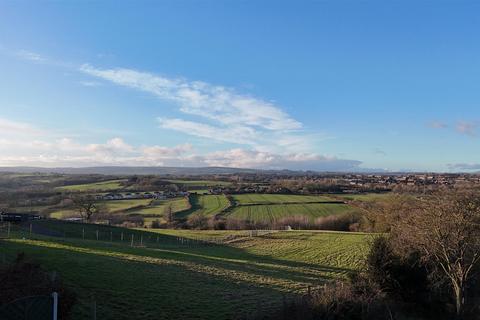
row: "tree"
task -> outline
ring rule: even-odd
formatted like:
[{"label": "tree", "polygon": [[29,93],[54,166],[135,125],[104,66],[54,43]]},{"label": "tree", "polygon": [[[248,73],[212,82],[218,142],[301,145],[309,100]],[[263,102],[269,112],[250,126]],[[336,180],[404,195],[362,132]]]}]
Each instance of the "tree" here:
[{"label": "tree", "polygon": [[173,223],[174,219],[174,215],[171,204],[165,207],[164,211],[164,215],[165,219],[169,225],[170,224]]},{"label": "tree", "polygon": [[90,195],[86,195],[88,196],[79,196],[72,198],[72,200],[74,204],[83,220],[90,221],[93,215],[97,214],[100,210],[100,209],[94,197]]},{"label": "tree", "polygon": [[446,280],[452,290],[457,317],[461,318],[465,307],[466,290],[471,282],[480,260],[480,197],[473,193],[459,193],[452,190],[450,194],[446,193],[421,201],[420,205],[413,208],[397,223],[393,231],[395,236],[406,250],[418,250],[421,255],[421,260],[431,271],[432,275],[436,275]]}]

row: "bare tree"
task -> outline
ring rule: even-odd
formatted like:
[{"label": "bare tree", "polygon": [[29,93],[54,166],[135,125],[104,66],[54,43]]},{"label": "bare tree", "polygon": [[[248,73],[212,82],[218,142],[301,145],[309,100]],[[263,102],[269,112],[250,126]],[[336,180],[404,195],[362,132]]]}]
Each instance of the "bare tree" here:
[{"label": "bare tree", "polygon": [[171,205],[167,205],[164,210],[164,216],[167,223],[169,224],[173,223],[174,219],[174,215],[173,210]]},{"label": "bare tree", "polygon": [[441,276],[450,284],[454,298],[457,317],[461,317],[463,313],[465,304],[466,290],[472,279],[480,260],[480,197],[473,193],[457,193],[452,190],[450,194],[446,193],[423,201],[419,206],[410,209],[407,215],[400,219],[394,229],[395,237],[403,243],[403,247],[418,250],[422,255],[422,261],[429,267],[431,272]]},{"label": "bare tree", "polygon": [[99,212],[99,207],[94,197],[90,195],[85,195],[87,196],[77,196],[72,198],[72,200],[79,213],[83,220],[87,221],[88,222],[91,220],[92,216]]}]

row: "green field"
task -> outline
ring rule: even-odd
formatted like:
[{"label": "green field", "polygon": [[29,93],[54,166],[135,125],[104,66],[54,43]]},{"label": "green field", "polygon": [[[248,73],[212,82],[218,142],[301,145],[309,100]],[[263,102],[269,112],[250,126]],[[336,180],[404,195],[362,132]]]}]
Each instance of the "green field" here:
[{"label": "green field", "polygon": [[130,213],[132,214],[151,215],[157,215],[161,216],[165,213],[165,209],[169,206],[172,208],[172,212],[177,212],[187,210],[190,206],[187,198],[174,198],[172,199],[160,200],[156,200],[152,201],[151,205],[141,208],[132,210]]},{"label": "green field", "polygon": [[[75,224],[55,224],[43,221],[43,228],[68,229],[66,238],[49,238],[45,236],[36,236],[36,240],[20,239],[0,240],[0,247],[7,260],[12,260],[16,253],[25,252],[27,256],[39,262],[48,270],[57,272],[77,293],[80,299],[74,309],[74,320],[90,318],[92,296],[97,304],[97,319],[230,319],[241,317],[251,317],[259,306],[264,311],[281,308],[283,296],[291,297],[307,290],[308,285],[320,285],[326,281],[345,276],[350,272],[359,269],[367,251],[370,235],[362,234],[330,232],[278,232],[259,237],[248,238],[222,245],[206,246],[192,246],[180,244],[179,239],[213,236],[221,237],[233,233],[216,231],[211,232],[166,230],[153,233],[103,226]],[[137,240],[141,234],[145,242],[151,237],[152,246],[147,248],[129,247],[129,240],[119,241],[119,232],[124,232],[127,239],[132,232]],[[86,228],[89,240],[93,237],[92,230],[101,229],[101,239],[112,236],[114,241],[79,240],[81,228]],[[157,234],[160,238],[158,245],[155,241]],[[77,235],[77,239],[68,237]]]},{"label": "green field", "polygon": [[96,191],[108,191],[120,189],[123,187],[121,183],[127,180],[110,180],[109,181],[105,181],[94,183],[84,184],[72,185],[59,187],[55,188],[58,190],[65,191],[75,191],[79,192]]},{"label": "green field", "polygon": [[[150,199],[129,199],[127,200],[116,200],[102,201],[98,202],[99,205],[109,212],[113,213],[118,212],[122,212],[136,208],[149,205],[153,201]],[[50,218],[60,219],[70,217],[78,217],[79,215],[78,210],[74,208],[66,208],[64,209],[56,210],[50,213]]]},{"label": "green field", "polygon": [[237,195],[233,195],[233,198],[236,203],[240,205],[253,204],[271,204],[294,203],[316,202],[329,201],[333,201],[334,199],[323,196],[314,196],[294,195],[272,194],[241,194]]},{"label": "green field", "polygon": [[190,187],[203,187],[218,186],[222,186],[229,185],[232,183],[230,182],[225,181],[205,180],[166,180],[174,184],[181,184]]},{"label": "green field", "polygon": [[229,202],[225,195],[191,195],[190,198],[191,205],[191,209],[180,214],[176,217],[183,218],[187,217],[190,215],[195,213],[202,214],[208,216],[212,216],[220,213],[229,206]]},{"label": "green field", "polygon": [[232,211],[228,213],[227,217],[255,222],[265,222],[270,223],[282,218],[292,216],[309,216],[312,220],[319,217],[344,213],[352,211],[353,208],[344,204],[333,204],[311,203],[306,203],[304,204],[266,205],[250,206],[241,206],[235,207]]}]

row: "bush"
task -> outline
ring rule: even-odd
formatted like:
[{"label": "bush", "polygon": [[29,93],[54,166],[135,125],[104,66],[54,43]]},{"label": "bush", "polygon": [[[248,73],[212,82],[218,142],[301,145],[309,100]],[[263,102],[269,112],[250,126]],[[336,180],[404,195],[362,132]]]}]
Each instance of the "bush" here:
[{"label": "bush", "polygon": [[6,304],[18,299],[30,296],[43,295],[51,295],[53,291],[59,293],[59,319],[69,319],[72,308],[76,301],[76,295],[69,289],[65,286],[59,277],[48,273],[41,268],[39,264],[27,261],[24,254],[19,253],[14,263],[4,269],[0,270],[0,305]]},{"label": "bush", "polygon": [[195,229],[200,229],[205,230],[203,229],[208,229],[208,218],[203,214],[199,213],[195,213],[191,215],[190,215],[187,220],[187,224],[190,228]]}]

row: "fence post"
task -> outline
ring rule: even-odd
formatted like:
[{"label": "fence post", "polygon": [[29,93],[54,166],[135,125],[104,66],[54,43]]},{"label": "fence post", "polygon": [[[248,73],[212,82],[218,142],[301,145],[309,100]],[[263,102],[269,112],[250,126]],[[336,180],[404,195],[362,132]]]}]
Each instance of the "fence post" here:
[{"label": "fence post", "polygon": [[122,230],[121,235],[121,241],[125,240],[124,239],[124,234]]},{"label": "fence post", "polygon": [[110,241],[113,242],[113,231],[111,231],[110,234]]},{"label": "fence post", "polygon": [[96,320],[97,316],[96,318],[96,303],[95,299],[93,299],[92,304],[92,319],[95,320]]},{"label": "fence post", "polygon": [[99,232],[100,231],[96,230],[96,239],[98,242],[99,238]]},{"label": "fence post", "polygon": [[85,230],[86,229],[82,228],[82,239],[85,240]]},{"label": "fence post", "polygon": [[143,244],[143,235],[141,235],[140,244],[141,247]]},{"label": "fence post", "polygon": [[30,239],[32,236],[32,223],[30,223],[29,232]]},{"label": "fence post", "polygon": [[52,294],[53,302],[53,320],[57,320],[58,312],[58,294],[57,292],[53,292]]},{"label": "fence post", "polygon": [[158,245],[159,242],[159,236],[157,236],[156,241]]},{"label": "fence post", "polygon": [[9,221],[8,223],[7,230],[7,238],[11,237],[10,236],[10,229],[11,225]]},{"label": "fence post", "polygon": [[133,247],[134,241],[134,236],[135,235],[131,234],[131,247]]}]

